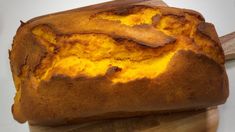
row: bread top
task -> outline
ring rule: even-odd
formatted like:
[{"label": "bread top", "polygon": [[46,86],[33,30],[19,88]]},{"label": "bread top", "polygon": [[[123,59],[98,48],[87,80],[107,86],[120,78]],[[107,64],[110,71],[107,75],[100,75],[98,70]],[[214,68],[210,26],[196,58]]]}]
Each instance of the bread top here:
[{"label": "bread top", "polygon": [[144,78],[154,78],[164,72],[169,62],[176,52],[180,50],[190,50],[196,53],[204,55],[222,65],[224,64],[224,55],[217,34],[213,25],[205,22],[204,18],[197,12],[190,10],[167,7],[162,7],[151,5],[132,2],[127,4],[114,2],[111,4],[105,4],[77,9],[65,12],[39,17],[22,24],[18,31],[13,43],[13,47],[10,56],[11,64],[13,72],[18,76],[25,74],[35,77],[36,80],[50,80],[51,77],[60,75],[74,77],[83,76],[87,77],[104,76],[108,76],[114,83],[119,82],[123,83],[134,80]]}]

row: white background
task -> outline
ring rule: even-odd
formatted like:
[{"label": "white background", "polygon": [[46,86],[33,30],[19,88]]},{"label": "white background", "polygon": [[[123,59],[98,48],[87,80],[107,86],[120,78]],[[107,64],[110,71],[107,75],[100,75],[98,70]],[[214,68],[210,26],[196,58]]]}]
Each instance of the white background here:
[{"label": "white background", "polygon": [[[92,4],[103,2],[109,0],[0,0],[0,132],[29,132],[27,124],[20,124],[13,120],[11,113],[11,106],[13,102],[15,91],[13,83],[9,66],[8,54],[8,50],[11,47],[12,39],[15,34],[16,30],[20,24],[20,20],[26,21],[34,17],[50,13],[71,9]],[[231,32],[235,31],[235,0],[165,0],[165,2],[171,6],[194,9],[202,13],[208,22],[214,23],[219,35],[221,36]],[[230,82],[230,96],[226,104],[220,107],[220,119],[219,132],[233,132],[235,129],[235,61],[226,63],[226,68],[229,76]]]}]

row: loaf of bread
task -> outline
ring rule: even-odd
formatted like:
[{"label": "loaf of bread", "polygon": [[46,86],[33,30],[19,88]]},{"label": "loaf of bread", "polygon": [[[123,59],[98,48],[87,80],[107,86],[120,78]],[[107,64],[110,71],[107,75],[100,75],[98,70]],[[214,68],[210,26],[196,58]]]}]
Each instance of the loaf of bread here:
[{"label": "loaf of bread", "polygon": [[78,123],[94,120],[138,116],[162,112],[167,112],[199,109],[222,104],[226,101],[228,94],[228,81],[224,65],[224,54],[217,34],[213,25],[204,21],[203,15],[191,10],[156,6],[152,0],[125,0],[111,2],[38,17],[21,24],[14,39],[11,51],[9,53],[10,62],[14,81],[17,93],[16,94],[12,111],[15,119],[22,123],[27,121],[31,124],[48,125],[56,125]]}]

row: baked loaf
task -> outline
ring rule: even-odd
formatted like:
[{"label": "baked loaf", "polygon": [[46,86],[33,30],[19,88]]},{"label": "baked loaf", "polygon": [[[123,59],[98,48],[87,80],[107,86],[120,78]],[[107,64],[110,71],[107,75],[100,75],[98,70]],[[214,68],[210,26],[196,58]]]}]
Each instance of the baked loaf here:
[{"label": "baked loaf", "polygon": [[13,114],[15,119],[22,123],[27,121],[31,124],[48,125],[56,125],[78,123],[87,121],[114,118],[138,116],[158,112],[180,111],[204,108],[217,105],[222,104],[226,101],[228,94],[228,81],[224,65],[224,55],[221,45],[214,27],[212,24],[205,22],[204,18],[197,12],[190,10],[156,6],[152,0],[125,0],[106,3],[39,17],[22,24],[16,33],[10,54],[10,62],[15,86],[17,91],[12,109]]}]

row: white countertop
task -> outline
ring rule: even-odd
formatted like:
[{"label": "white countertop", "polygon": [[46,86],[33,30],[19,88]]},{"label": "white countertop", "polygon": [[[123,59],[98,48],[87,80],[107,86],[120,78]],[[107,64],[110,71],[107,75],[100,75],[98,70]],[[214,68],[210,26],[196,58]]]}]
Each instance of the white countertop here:
[{"label": "white countertop", "polygon": [[[109,0],[55,0],[57,1],[51,0],[0,0],[0,132],[29,132],[27,124],[20,124],[13,120],[11,113],[11,106],[13,102],[13,98],[15,93],[15,89],[13,83],[9,66],[8,55],[8,49],[10,49],[13,37],[16,31],[20,24],[20,20],[26,21],[34,17],[51,13],[75,8],[92,4],[103,2]],[[214,23],[219,35],[221,36],[231,32],[235,31],[235,0],[170,0],[165,0],[165,2],[171,6],[183,8],[187,8],[196,10],[202,13],[208,22]],[[229,78],[230,84],[230,96],[227,101],[226,104],[219,107],[220,113],[220,122],[218,132],[231,132],[235,130],[235,60],[230,62],[226,63],[226,67]]]}]

